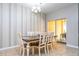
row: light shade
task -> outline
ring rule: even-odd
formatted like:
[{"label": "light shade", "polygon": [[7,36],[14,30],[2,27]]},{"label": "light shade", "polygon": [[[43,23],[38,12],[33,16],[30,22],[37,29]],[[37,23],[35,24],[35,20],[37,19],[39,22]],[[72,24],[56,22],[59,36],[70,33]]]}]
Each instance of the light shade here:
[{"label": "light shade", "polygon": [[39,6],[33,6],[32,8],[32,12],[39,13],[37,12],[41,12],[41,7]]}]

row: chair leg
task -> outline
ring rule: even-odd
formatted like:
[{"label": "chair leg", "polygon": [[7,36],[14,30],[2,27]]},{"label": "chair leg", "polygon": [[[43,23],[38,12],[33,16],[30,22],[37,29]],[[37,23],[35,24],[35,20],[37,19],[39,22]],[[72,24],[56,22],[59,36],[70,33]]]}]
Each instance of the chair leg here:
[{"label": "chair leg", "polygon": [[26,55],[25,54],[25,49],[23,47],[23,52],[22,56]]},{"label": "chair leg", "polygon": [[49,48],[47,44],[47,51],[49,55]]},{"label": "chair leg", "polygon": [[52,45],[51,43],[51,49],[50,53],[52,53],[53,52]]},{"label": "chair leg", "polygon": [[40,46],[39,48],[39,57],[40,55]]},{"label": "chair leg", "polygon": [[45,50],[45,56],[46,54],[46,47],[44,48]]},{"label": "chair leg", "polygon": [[32,49],[32,55],[34,55],[34,46]]},{"label": "chair leg", "polygon": [[23,48],[19,47],[20,54],[21,56],[22,49]]},{"label": "chair leg", "polygon": [[53,53],[53,45],[51,43],[51,47]]}]

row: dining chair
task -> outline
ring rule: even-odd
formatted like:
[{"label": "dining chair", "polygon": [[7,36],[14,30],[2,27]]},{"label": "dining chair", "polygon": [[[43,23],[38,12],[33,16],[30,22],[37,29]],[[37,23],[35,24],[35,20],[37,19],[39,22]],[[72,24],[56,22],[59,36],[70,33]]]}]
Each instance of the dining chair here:
[{"label": "dining chair", "polygon": [[53,44],[53,33],[47,33],[46,38],[46,43],[48,55],[50,51],[49,46],[51,48],[51,52],[53,52],[53,48],[52,50]]},{"label": "dining chair", "polygon": [[[32,49],[32,55],[34,55],[34,48],[35,46],[33,45],[37,45],[33,42],[30,42],[29,47],[27,47],[27,42],[23,41],[25,38],[25,40],[28,39],[30,40],[31,39],[26,36],[28,35],[23,35],[22,33],[18,33],[20,41],[19,42],[20,53],[21,55],[21,51],[23,56],[25,55],[25,50]],[[28,50],[27,52],[29,53]],[[32,36],[33,36],[33,35],[32,34]]]},{"label": "dining chair", "polygon": [[38,48],[39,56],[41,55],[41,49],[44,48],[45,55],[46,53],[46,39],[44,34],[40,34],[38,35],[39,39],[39,43],[37,47],[36,45],[35,48]]},{"label": "dining chair", "polygon": [[26,48],[25,46],[26,44],[27,43],[22,40],[23,38],[23,34],[22,33],[18,33],[19,38],[20,40],[19,39],[19,43],[20,55],[22,51],[22,54],[24,57]]},{"label": "dining chair", "polygon": [[61,33],[60,36],[60,41],[64,43],[67,43],[65,42],[66,40],[66,33]]}]

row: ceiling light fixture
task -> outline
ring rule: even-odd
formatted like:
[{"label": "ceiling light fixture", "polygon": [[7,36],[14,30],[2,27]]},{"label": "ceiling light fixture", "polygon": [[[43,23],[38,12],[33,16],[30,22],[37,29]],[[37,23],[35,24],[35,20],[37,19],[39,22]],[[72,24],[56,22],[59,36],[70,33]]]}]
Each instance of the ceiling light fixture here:
[{"label": "ceiling light fixture", "polygon": [[32,8],[32,12],[37,13],[41,12],[41,7],[40,6],[41,4],[36,5],[38,4],[34,5]]}]

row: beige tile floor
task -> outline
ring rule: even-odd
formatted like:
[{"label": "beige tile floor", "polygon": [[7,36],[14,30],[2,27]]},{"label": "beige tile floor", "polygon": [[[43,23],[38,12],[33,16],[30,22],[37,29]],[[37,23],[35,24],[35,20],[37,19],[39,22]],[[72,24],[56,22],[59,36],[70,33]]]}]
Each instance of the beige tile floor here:
[{"label": "beige tile floor", "polygon": [[[54,43],[53,48],[53,53],[52,51],[49,55],[48,52],[46,55],[43,53],[42,52],[42,56],[78,56],[79,55],[78,51],[79,53],[79,49],[75,48],[68,47],[64,44],[56,43]],[[19,51],[19,49],[17,48],[13,48],[15,49],[9,49],[4,51],[0,51],[0,56],[20,56]],[[33,54],[36,56],[38,56],[38,53]],[[32,56],[31,53],[30,56]],[[36,49],[35,51],[37,51]]]}]

